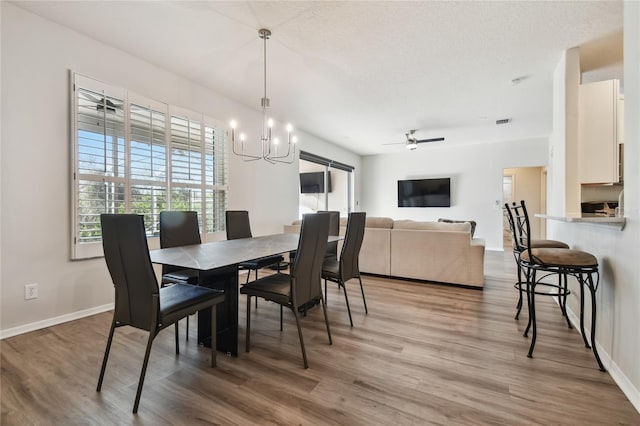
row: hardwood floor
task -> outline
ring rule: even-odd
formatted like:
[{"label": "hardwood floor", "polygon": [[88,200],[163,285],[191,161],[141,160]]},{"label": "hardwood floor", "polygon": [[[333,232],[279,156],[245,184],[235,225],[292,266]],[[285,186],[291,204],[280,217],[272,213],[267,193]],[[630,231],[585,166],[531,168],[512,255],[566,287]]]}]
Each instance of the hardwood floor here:
[{"label": "hardwood floor", "polygon": [[279,331],[279,306],[262,301],[252,316],[252,352],[244,353],[245,296],[240,299],[240,356],[236,359],[218,355],[218,368],[209,368],[209,350],[197,346],[195,325],[188,342],[181,339],[181,355],[174,355],[173,327],[163,331],[154,341],[138,415],[131,414],[147,334],[127,327],[117,329],[101,394],[95,390],[111,317],[109,312],[1,341],[1,424],[287,424],[394,425],[421,424],[462,425],[495,424],[517,425],[540,424],[640,424],[640,416],[608,374],[599,371],[591,351],[585,348],[577,331],[568,329],[555,302],[542,297],[538,304],[539,334],[533,359],[525,357],[530,340],[522,336],[526,314],[517,322],[513,318],[517,295],[513,287],[515,267],[510,253],[486,252],[485,291],[364,276],[369,314],[365,316],[357,280],[348,283],[354,327],[350,328],[342,293],[330,283],[328,309],[334,344],[329,346],[321,309],[312,309],[302,323],[310,369],[304,371],[293,314],[285,311],[284,332]]}]

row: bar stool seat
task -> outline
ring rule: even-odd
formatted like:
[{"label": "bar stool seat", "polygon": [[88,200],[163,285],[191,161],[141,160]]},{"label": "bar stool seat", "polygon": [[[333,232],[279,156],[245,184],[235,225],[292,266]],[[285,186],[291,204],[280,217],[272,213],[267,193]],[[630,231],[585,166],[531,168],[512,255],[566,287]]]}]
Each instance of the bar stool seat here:
[{"label": "bar stool seat", "polygon": [[589,253],[582,251],[565,248],[532,248],[530,253],[527,249],[520,256],[522,262],[535,263],[550,267],[598,267],[598,262],[596,257]]}]

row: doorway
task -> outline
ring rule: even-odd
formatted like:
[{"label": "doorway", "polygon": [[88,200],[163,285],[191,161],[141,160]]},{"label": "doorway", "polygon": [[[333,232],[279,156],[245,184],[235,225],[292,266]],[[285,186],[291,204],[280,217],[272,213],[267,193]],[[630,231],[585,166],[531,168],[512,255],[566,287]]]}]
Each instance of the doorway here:
[{"label": "doorway", "polygon": [[[503,170],[503,204],[506,203],[525,201],[530,220],[531,230],[531,238],[538,239],[543,239],[546,235],[546,225],[545,221],[539,218],[535,217],[535,214],[542,213],[546,213],[546,167],[523,167],[521,168],[507,168]],[[503,245],[505,249],[511,249],[512,245],[511,236],[508,223],[504,217],[503,236]]]}]

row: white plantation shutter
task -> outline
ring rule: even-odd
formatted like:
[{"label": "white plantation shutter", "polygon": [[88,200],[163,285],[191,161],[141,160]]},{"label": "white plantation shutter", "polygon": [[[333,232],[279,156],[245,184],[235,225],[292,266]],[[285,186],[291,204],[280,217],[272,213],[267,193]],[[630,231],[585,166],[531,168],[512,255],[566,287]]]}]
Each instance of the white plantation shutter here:
[{"label": "white plantation shutter", "polygon": [[168,105],[145,99],[136,95],[131,95],[129,101],[129,147],[130,151],[129,178],[130,212],[144,215],[145,230],[148,237],[159,235],[159,218],[160,212],[168,209],[167,172],[167,117]]},{"label": "white plantation shutter", "polygon": [[73,223],[72,259],[102,256],[100,220],[100,213],[136,213],[144,216],[147,237],[159,236],[159,213],[165,209],[198,211],[203,234],[224,230],[224,213],[226,209],[227,165],[224,132],[216,121],[198,114],[149,99],[116,87],[73,73],[72,78],[73,177],[72,182]]},{"label": "white plantation shutter", "polygon": [[205,120],[204,132],[205,172],[206,186],[205,221],[204,225],[206,232],[210,232],[220,231],[225,229],[225,214],[227,203],[227,183],[228,179],[227,160],[225,146],[225,132],[213,123]]},{"label": "white plantation shutter", "polygon": [[126,161],[125,136],[125,91],[78,76],[73,87],[73,109],[75,118],[73,136],[74,141],[73,206],[72,215],[73,225],[73,257],[93,257],[102,254],[101,246],[100,214],[105,212],[118,213],[126,211],[125,191]]}]

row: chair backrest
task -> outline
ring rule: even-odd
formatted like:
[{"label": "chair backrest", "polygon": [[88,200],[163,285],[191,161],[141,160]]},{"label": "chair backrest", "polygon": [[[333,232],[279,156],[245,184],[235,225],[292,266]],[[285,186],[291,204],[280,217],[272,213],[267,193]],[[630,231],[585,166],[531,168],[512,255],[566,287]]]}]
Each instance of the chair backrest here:
[{"label": "chair backrest", "polygon": [[293,266],[291,270],[292,284],[292,301],[295,306],[300,306],[311,300],[322,297],[321,282],[322,265],[324,260],[329,232],[330,215],[319,213],[317,214],[307,214],[303,216],[297,252]]},{"label": "chair backrest", "polygon": [[118,322],[146,330],[151,330],[151,317],[159,315],[159,305],[153,305],[152,296],[159,294],[158,285],[149,255],[143,217],[135,214],[101,214],[102,240],[105,260],[115,288],[116,296],[114,317]]},{"label": "chair backrest", "polygon": [[344,242],[341,253],[340,262],[340,272],[342,280],[346,281],[359,275],[359,267],[358,260],[365,230],[366,216],[366,212],[353,212],[349,214]]},{"label": "chair backrest", "polygon": [[227,240],[241,239],[246,238],[251,238],[252,234],[250,224],[248,211],[244,210],[226,210],[226,230]]},{"label": "chair backrest", "polygon": [[507,216],[511,230],[514,250],[520,253],[531,248],[530,246],[531,242],[530,235],[530,224],[528,214],[524,200],[521,200],[520,204],[513,202],[511,206],[505,204]]},{"label": "chair backrest", "polygon": [[[198,222],[197,212],[193,211],[162,211],[160,214],[160,248],[166,248],[177,247],[189,245],[201,244],[201,240]],[[162,275],[185,268],[167,265],[163,265],[162,270]]]},{"label": "chair backrest", "polygon": [[[323,213],[328,214],[330,218],[329,229],[329,236],[338,236],[340,229],[340,211],[318,211],[318,213]],[[337,253],[338,241],[327,243],[327,248],[325,257],[330,257],[337,258]]]}]

